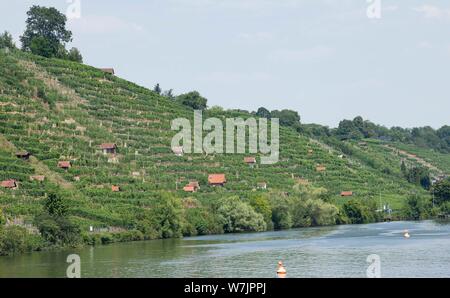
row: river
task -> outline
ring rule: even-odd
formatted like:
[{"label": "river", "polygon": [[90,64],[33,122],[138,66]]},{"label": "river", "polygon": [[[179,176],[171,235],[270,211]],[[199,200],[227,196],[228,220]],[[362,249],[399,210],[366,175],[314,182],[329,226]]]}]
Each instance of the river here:
[{"label": "river", "polygon": [[[78,254],[81,259],[81,277],[275,277],[276,263],[282,259],[288,272],[287,277],[365,277],[368,266],[367,257],[372,254],[378,255],[380,259],[381,277],[450,277],[450,223],[440,223],[431,221],[398,222],[311,228],[256,233],[216,235],[163,240],[122,243],[71,250],[32,253],[18,256],[0,257],[0,277],[65,277],[68,264],[65,260],[69,254]],[[408,240],[402,236],[405,229],[409,230],[411,236]]]}]

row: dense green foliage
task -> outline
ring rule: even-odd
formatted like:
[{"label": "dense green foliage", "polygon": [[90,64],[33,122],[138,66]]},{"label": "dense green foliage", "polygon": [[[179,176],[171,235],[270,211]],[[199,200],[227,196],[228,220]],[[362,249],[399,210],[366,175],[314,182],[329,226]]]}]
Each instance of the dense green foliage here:
[{"label": "dense green foliage", "polygon": [[433,192],[435,202],[440,205],[441,204],[447,204],[450,200],[450,177],[446,179],[442,180],[437,183],[433,186],[432,192]]},{"label": "dense green foliage", "polygon": [[207,105],[207,99],[201,96],[199,92],[195,91],[191,91],[191,92],[184,94],[179,95],[175,97],[176,102],[177,102],[183,105],[188,106],[196,110],[202,110],[206,109]]},{"label": "dense green foliage", "polygon": [[218,209],[218,213],[222,218],[223,223],[225,232],[233,232],[256,231],[263,231],[266,229],[266,225],[264,221],[263,215],[255,212],[253,208],[247,204],[241,201],[239,197],[233,196],[221,200],[220,205]]},{"label": "dense green foliage", "polygon": [[5,31],[4,33],[0,34],[0,49],[4,49],[6,48],[11,50],[16,48],[11,34],[9,32]]},{"label": "dense green foliage", "polygon": [[28,51],[34,54],[49,58],[55,57],[77,62],[82,64],[83,59],[80,51],[76,48],[71,48],[68,52],[65,48],[66,43],[72,41],[72,32],[66,29],[66,25],[67,19],[65,15],[52,7],[45,7],[34,5],[27,11],[26,30],[20,38],[23,50]]},{"label": "dense green foliage", "polygon": [[342,140],[359,140],[367,138],[377,139],[392,142],[397,142],[413,144],[417,146],[435,150],[444,153],[450,153],[450,126],[446,125],[436,130],[430,127],[420,127],[409,129],[398,127],[393,127],[389,129],[383,126],[377,125],[359,116],[351,120],[342,120],[339,124],[338,128],[334,129],[318,125],[306,125],[302,127],[302,131],[306,132],[311,135],[317,137],[322,137],[332,135]]}]

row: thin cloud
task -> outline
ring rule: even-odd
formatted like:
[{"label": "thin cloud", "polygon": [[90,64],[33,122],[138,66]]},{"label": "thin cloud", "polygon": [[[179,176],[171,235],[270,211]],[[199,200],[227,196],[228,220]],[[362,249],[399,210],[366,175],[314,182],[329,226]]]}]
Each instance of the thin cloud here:
[{"label": "thin cloud", "polygon": [[450,18],[450,9],[444,9],[436,6],[430,5],[422,5],[422,6],[414,8],[412,9],[415,11],[421,13],[423,17],[430,19],[437,19]]},{"label": "thin cloud", "polygon": [[120,18],[113,16],[90,15],[92,16],[84,16],[78,19],[73,19],[68,21],[68,25],[75,31],[87,34],[102,34],[122,32],[141,32],[145,29],[140,25],[133,22],[129,22]]},{"label": "thin cloud", "polygon": [[280,50],[270,53],[268,58],[273,61],[280,62],[315,62],[327,59],[334,55],[335,51],[333,48],[325,46],[316,46],[311,48],[300,50],[290,50],[284,49]]},{"label": "thin cloud", "polygon": [[218,83],[231,84],[246,82],[265,82],[271,80],[272,76],[270,74],[263,72],[242,73],[238,72],[226,72],[219,71],[215,72],[209,73],[208,74],[200,76],[197,78],[199,81],[210,82]]}]

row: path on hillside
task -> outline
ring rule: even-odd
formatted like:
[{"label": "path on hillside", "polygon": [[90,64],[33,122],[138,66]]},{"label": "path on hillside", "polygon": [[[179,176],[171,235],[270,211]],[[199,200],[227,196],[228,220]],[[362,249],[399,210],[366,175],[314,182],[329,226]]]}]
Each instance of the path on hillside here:
[{"label": "path on hillside", "polygon": [[401,155],[414,160],[417,162],[421,165],[429,169],[430,170],[438,172],[440,174],[444,174],[444,171],[422,158],[414,154],[412,154],[404,150],[402,150],[387,144],[383,145],[383,146],[393,151],[394,155],[395,154]]}]

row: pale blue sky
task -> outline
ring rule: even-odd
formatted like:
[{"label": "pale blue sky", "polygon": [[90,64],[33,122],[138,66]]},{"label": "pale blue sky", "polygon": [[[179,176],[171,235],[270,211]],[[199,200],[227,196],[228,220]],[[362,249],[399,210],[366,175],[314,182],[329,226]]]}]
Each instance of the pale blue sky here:
[{"label": "pale blue sky", "polygon": [[[173,88],[176,94],[196,89],[209,100],[209,105],[255,110],[260,106],[275,109],[289,108],[299,111],[303,122],[324,124],[335,128],[341,119],[359,115],[386,126],[398,125],[406,127],[430,125],[436,128],[450,123],[450,5],[449,1],[411,0],[381,0],[382,8],[381,19],[370,19],[366,16],[367,0],[157,0],[145,1],[81,0],[81,18],[69,22],[69,27],[74,33],[73,45],[81,50],[86,64],[101,67],[115,67],[118,76],[151,88],[159,81],[163,89]],[[9,30],[16,38],[23,32],[27,9],[33,4],[53,6],[65,12],[69,4],[65,0],[33,1],[22,0],[12,1],[0,0],[0,30]]]}]

